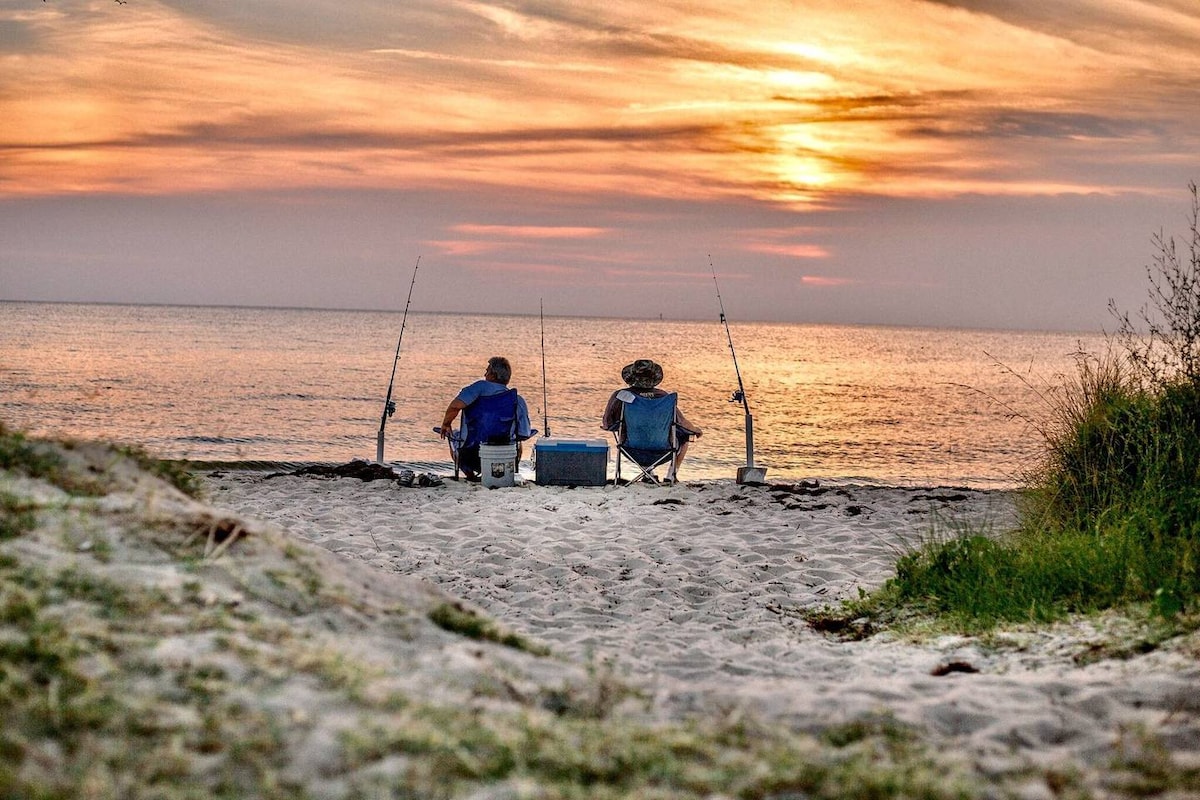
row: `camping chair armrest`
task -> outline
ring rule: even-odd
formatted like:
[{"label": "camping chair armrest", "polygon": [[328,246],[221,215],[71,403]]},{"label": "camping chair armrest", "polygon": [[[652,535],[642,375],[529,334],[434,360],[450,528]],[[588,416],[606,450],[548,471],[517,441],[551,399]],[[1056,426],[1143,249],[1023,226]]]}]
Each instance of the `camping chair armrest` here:
[{"label": "camping chair armrest", "polygon": [[[450,441],[457,443],[461,443],[463,439],[461,435],[461,429],[452,429],[450,433],[446,438]],[[434,433],[441,435],[443,429],[441,426],[437,426],[432,429]]]}]

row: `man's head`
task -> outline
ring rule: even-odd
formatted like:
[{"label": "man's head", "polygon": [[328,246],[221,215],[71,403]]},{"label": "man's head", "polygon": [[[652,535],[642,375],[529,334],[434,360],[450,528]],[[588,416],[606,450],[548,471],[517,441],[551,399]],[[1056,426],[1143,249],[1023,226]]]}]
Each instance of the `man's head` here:
[{"label": "man's head", "polygon": [[511,377],[511,367],[509,362],[505,357],[495,356],[489,359],[487,366],[487,375],[488,379],[507,386]]}]

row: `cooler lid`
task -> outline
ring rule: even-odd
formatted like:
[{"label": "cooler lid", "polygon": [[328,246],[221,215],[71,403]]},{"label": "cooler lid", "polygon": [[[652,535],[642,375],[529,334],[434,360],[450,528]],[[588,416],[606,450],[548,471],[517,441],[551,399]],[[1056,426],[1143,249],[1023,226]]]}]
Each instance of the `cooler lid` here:
[{"label": "cooler lid", "polygon": [[535,450],[552,450],[560,452],[567,452],[602,451],[608,453],[608,442],[604,439],[553,439],[540,439],[535,445]]}]

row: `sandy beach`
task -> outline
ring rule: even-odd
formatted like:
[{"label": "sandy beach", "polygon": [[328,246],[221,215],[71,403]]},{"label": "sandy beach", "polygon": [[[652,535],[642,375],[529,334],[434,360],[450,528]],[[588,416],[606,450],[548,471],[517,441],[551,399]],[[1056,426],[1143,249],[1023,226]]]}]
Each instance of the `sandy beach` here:
[{"label": "sandy beach", "polygon": [[202,473],[200,499],[181,494],[136,459],[102,446],[27,445],[8,439],[10,467],[0,473],[0,581],[3,589],[4,739],[9,766],[0,776],[7,797],[48,792],[91,798],[287,797],[291,798],[844,797],[1195,797],[1200,781],[1200,642],[1195,634],[1156,642],[1144,623],[1113,616],[971,638],[864,631],[853,641],[815,632],[800,613],[877,587],[892,574],[898,554],[931,536],[1006,526],[1015,497],[1000,491],[804,485],[737,486],[732,480],[645,486],[488,488],[463,482],[407,487],[394,481],[233,471]]},{"label": "sandy beach", "polygon": [[699,709],[737,709],[808,732],[871,717],[893,719],[922,731],[939,751],[963,755],[983,776],[1030,776],[1021,796],[1054,796],[1039,770],[1102,771],[1153,741],[1186,768],[1200,768],[1200,665],[1194,638],[1124,659],[1096,655],[1139,634],[1130,623],[1113,618],[998,634],[984,641],[955,635],[908,642],[887,631],[845,642],[813,631],[796,613],[877,587],[892,574],[897,555],[931,535],[945,535],[964,525],[1001,530],[1013,517],[1014,496],[1006,492],[872,487],[738,486],[732,481],[684,483],[666,489],[649,486],[574,488],[523,486],[496,490],[450,481],[436,488],[402,488],[391,482],[220,472],[204,478],[212,503],[268,521],[345,559],[363,562],[381,574],[412,576],[477,605],[499,621],[578,663],[604,666],[653,695],[656,713],[679,719]]}]

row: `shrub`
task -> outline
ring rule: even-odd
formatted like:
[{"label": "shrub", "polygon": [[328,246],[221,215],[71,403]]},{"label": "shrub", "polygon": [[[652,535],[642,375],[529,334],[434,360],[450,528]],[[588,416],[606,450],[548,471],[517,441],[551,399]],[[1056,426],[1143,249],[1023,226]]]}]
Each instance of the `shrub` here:
[{"label": "shrub", "polygon": [[879,610],[887,604],[922,608],[950,618],[965,628],[986,627],[1000,621],[1040,621],[1142,601],[1161,616],[1173,616],[1191,609],[1200,593],[1200,200],[1193,182],[1188,253],[1181,255],[1174,240],[1160,233],[1153,238],[1157,252],[1148,270],[1150,299],[1135,318],[1112,309],[1120,324],[1104,355],[1077,353],[1075,378],[1043,395],[1049,402],[1049,418],[1034,423],[1045,444],[1043,460],[1031,474],[1018,529],[1000,538],[969,532],[931,543],[899,559],[896,576],[873,601],[856,605]]},{"label": "shrub", "polygon": [[1192,536],[1200,497],[1200,200],[1192,183],[1189,255],[1181,258],[1174,239],[1159,233],[1154,238],[1157,254],[1147,272],[1150,285],[1149,301],[1137,314],[1138,323],[1109,303],[1120,324],[1113,345],[1104,357],[1081,356],[1076,391],[1066,393],[1056,425],[1050,426],[1045,466],[1036,485],[1042,495],[1042,507],[1056,523],[1081,528],[1095,528],[1105,517],[1152,516],[1144,521],[1162,536]]},{"label": "shrub", "polygon": [[1151,599],[1160,611],[1184,610],[1200,590],[1200,369],[1200,200],[1192,183],[1188,254],[1181,256],[1174,240],[1159,233],[1153,238],[1157,253],[1148,269],[1149,301],[1137,314],[1138,323],[1109,304],[1120,325],[1104,356],[1079,356],[1076,384],[1060,395],[1056,419],[1046,429],[1046,457],[1034,483],[1023,519],[1022,541],[1084,535],[1090,538],[1092,547],[1107,560],[1091,568],[1104,571],[1114,589],[1098,586],[1089,590],[1107,604]]}]

